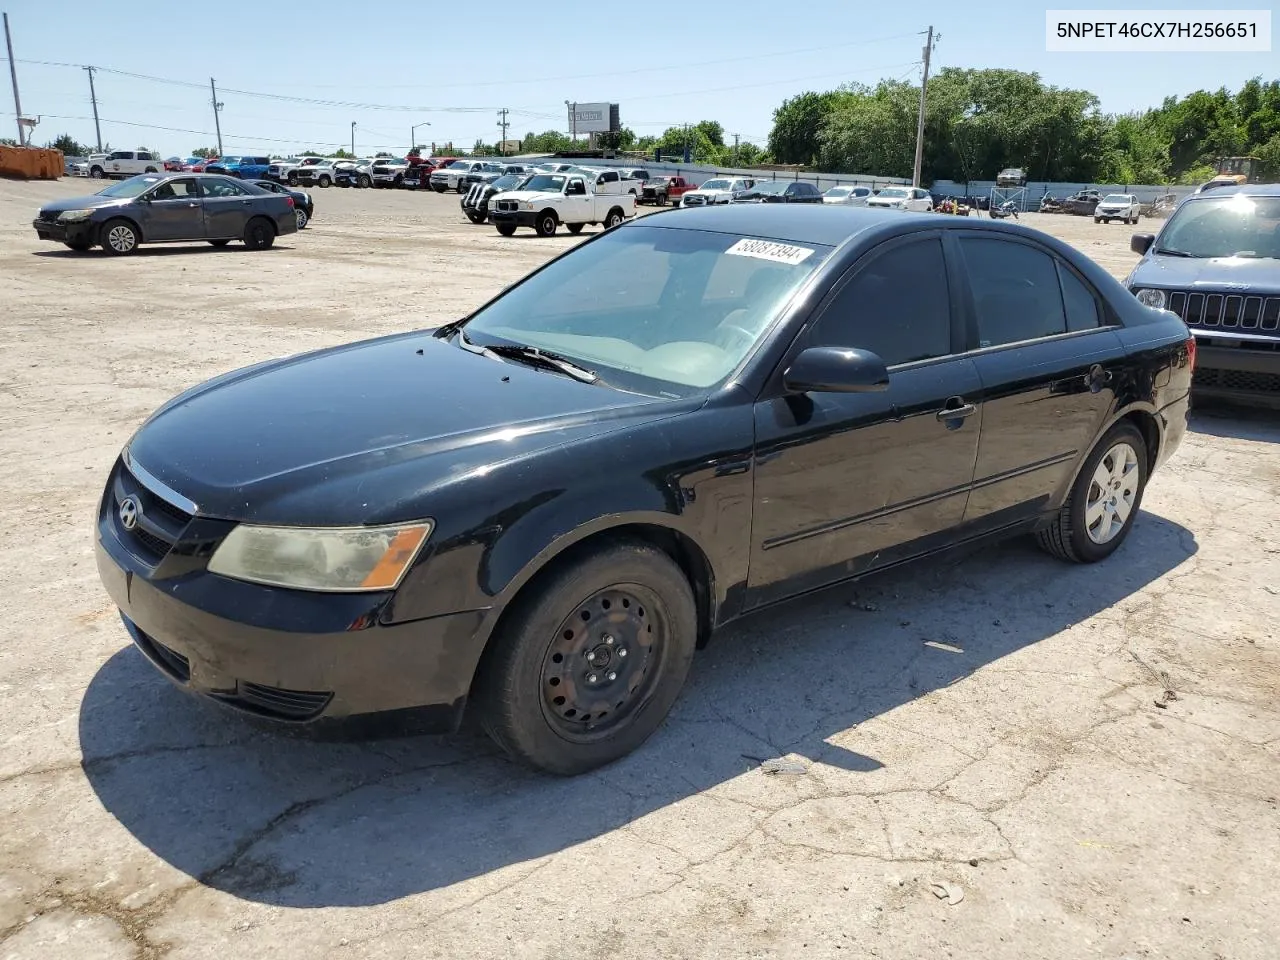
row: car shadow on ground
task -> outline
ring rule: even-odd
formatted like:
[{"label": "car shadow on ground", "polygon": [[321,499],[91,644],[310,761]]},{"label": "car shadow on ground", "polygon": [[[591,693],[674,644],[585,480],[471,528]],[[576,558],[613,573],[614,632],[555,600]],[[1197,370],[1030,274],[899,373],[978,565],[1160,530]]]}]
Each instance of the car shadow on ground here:
[{"label": "car shadow on ground", "polygon": [[[236,240],[220,248],[206,243],[186,245],[147,245],[138,247],[133,253],[124,255],[124,258],[144,258],[199,254],[226,254],[235,252],[258,255],[281,251],[289,251],[295,248],[278,242],[266,250],[249,250]],[[86,251],[75,251],[69,249],[33,251],[32,256],[55,259],[117,259],[98,248],[94,248]]]},{"label": "car shadow on ground", "polygon": [[[790,603],[730,626],[696,657],[690,681],[670,720],[639,751],[599,772],[570,780],[535,774],[502,759],[484,737],[469,730],[454,736],[334,743],[266,733],[171,686],[131,647],[120,650],[100,668],[83,697],[78,721],[84,773],[107,811],[156,856],[205,884],[249,901],[297,907],[372,905],[443,887],[555,854],[637,822],[648,814],[720,785],[728,791],[770,790],[779,784],[756,769],[765,758],[796,753],[826,776],[897,777],[892,756],[857,726],[1072,627],[1168,574],[1198,550],[1190,530],[1146,512],[1118,554],[1103,564],[1077,567],[1052,560],[1025,539],[937,559]],[[949,750],[950,726],[968,703],[957,689],[948,719],[909,750]]]},{"label": "car shadow on ground", "polygon": [[1188,427],[1191,432],[1222,438],[1250,440],[1275,443],[1280,442],[1280,410],[1229,404],[1221,401],[1203,401],[1197,400],[1189,417]]}]

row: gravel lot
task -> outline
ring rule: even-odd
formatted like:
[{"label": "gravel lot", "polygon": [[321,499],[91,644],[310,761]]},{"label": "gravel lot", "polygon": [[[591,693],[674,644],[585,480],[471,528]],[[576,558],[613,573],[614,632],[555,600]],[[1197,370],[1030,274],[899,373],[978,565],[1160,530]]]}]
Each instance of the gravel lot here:
[{"label": "gravel lot", "polygon": [[[1274,415],[1202,410],[1174,461],[1154,477],[1134,536],[1107,564],[1064,567],[1020,541],[839,589],[741,623],[696,658],[690,685],[667,726],[639,753],[594,776],[562,782],[511,767],[478,735],[347,744],[304,742],[261,732],[174,690],[132,649],[95,576],[91,519],[113,457],[142,418],[173,393],[221,371],[263,359],[451,319],[576,240],[500,236],[462,220],[455,196],[318,189],[315,224],[266,253],[198,246],[150,248],[127,260],[38,243],[29,224],[39,204],[89,185],[0,183],[0,613],[13,627],[0,655],[0,958],[452,957],[623,958],[781,957],[1242,960],[1277,956],[1280,844],[1280,420]],[[1133,262],[1125,226],[1027,215],[1122,275]],[[767,776],[752,757],[800,757],[803,774]]]}]

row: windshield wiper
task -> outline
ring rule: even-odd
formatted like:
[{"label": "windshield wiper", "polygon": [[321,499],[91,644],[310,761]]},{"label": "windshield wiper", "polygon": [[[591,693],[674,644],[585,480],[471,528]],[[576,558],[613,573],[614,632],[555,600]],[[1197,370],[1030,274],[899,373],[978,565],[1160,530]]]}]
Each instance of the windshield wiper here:
[{"label": "windshield wiper", "polygon": [[595,372],[561,356],[532,346],[509,344],[500,344],[482,348],[498,356],[526,362],[563,373],[584,383],[594,383],[600,379]]},{"label": "windshield wiper", "polygon": [[1196,256],[1184,251],[1165,248],[1156,248],[1153,252],[1160,255],[1188,258],[1193,258]]},{"label": "windshield wiper", "polygon": [[507,359],[524,362],[565,374],[582,382],[591,383],[597,382],[599,378],[595,372],[579,365],[563,357],[532,346],[511,344],[499,344],[488,346],[477,344],[468,340],[464,331],[459,335],[458,342],[461,347],[471,353],[497,359]]}]

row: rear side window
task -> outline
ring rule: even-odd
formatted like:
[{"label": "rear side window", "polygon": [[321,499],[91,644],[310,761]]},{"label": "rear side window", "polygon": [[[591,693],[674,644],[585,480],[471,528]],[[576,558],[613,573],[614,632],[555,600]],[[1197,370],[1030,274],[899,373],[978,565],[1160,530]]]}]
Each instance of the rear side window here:
[{"label": "rear side window", "polygon": [[1037,339],[1064,333],[1068,330],[1056,263],[1052,257],[1025,244],[996,239],[966,237],[960,240],[974,301],[980,348]]},{"label": "rear side window", "polygon": [[1067,330],[1073,332],[1097,328],[1103,324],[1097,300],[1089,289],[1068,269],[1061,263],[1057,263],[1066,314]]},{"label": "rear side window", "polygon": [[950,296],[941,241],[934,237],[907,243],[877,255],[856,273],[829,304],[809,335],[808,345],[853,347],[874,352],[890,366],[951,354]]}]

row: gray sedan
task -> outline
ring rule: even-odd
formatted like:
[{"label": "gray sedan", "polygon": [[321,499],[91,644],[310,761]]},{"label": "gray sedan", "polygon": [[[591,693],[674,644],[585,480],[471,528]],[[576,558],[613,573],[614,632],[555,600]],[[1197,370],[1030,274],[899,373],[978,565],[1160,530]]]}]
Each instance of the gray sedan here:
[{"label": "gray sedan", "polygon": [[86,251],[98,244],[111,255],[132,254],[141,243],[195,241],[206,241],[215,246],[224,246],[233,240],[242,240],[248,249],[269,249],[277,236],[297,232],[297,221],[294,200],[226,176],[180,173],[139,175],[107,187],[95,195],[56,201],[41,208],[33,225],[40,239],[61,242],[73,250]]}]

